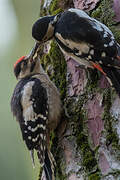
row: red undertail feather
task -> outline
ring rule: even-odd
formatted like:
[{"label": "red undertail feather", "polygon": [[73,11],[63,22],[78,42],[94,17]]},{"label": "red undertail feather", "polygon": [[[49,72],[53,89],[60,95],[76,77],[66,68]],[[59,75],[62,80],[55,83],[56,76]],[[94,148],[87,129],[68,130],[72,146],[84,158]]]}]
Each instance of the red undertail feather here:
[{"label": "red undertail feather", "polygon": [[97,69],[105,75],[107,74],[105,73],[100,65],[93,62],[92,63],[93,67]]}]

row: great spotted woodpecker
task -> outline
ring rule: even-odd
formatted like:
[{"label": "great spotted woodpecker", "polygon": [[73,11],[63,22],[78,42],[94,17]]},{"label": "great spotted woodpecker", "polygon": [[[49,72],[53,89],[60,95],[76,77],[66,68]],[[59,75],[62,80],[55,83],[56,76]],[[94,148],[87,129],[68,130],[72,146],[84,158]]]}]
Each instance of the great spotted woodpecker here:
[{"label": "great spotted woodpecker", "polygon": [[84,11],[77,9],[71,8],[62,13],[58,14],[54,16],[48,16],[42,17],[35,22],[32,28],[32,37],[36,40],[36,44],[30,55],[31,59],[38,47],[43,43],[53,38],[56,40],[61,50],[65,53],[72,57],[79,63],[91,68],[96,68],[100,71],[106,76],[110,83],[110,84],[114,86],[120,96],[120,45],[116,42],[114,37],[112,33],[109,28],[100,22],[93,18],[87,15]]},{"label": "great spotted woodpecker", "polygon": [[16,86],[13,93],[11,100],[11,109],[14,115],[19,123],[21,130],[23,139],[25,142],[27,147],[30,152],[32,160],[34,167],[34,150],[38,151],[37,152],[38,158],[42,167],[43,167],[43,171],[46,177],[46,180],[55,180],[54,173],[54,164],[53,157],[50,151],[49,143],[49,139],[50,131],[54,130],[57,126],[60,121],[61,109],[61,102],[59,92],[55,86],[44,71],[41,65],[38,56],[32,60],[27,57],[23,56],[15,63],[14,68],[14,72],[16,77],[19,81]]}]

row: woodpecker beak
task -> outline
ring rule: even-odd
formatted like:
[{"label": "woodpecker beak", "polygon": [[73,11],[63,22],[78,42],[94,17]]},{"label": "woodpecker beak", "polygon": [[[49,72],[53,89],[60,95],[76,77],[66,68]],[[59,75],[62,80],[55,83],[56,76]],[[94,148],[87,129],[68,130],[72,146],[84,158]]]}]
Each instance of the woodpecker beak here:
[{"label": "woodpecker beak", "polygon": [[37,51],[37,50],[40,45],[40,43],[36,42],[29,55],[28,54],[28,58],[29,58],[31,62],[33,59],[33,57]]}]

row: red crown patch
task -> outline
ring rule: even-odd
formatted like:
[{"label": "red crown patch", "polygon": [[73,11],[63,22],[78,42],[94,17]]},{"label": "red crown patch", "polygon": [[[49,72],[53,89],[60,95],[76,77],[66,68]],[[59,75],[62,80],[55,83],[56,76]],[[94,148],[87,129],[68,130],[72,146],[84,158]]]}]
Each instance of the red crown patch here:
[{"label": "red crown patch", "polygon": [[17,64],[23,60],[26,56],[23,56],[17,60],[14,65],[14,69],[15,68]]}]

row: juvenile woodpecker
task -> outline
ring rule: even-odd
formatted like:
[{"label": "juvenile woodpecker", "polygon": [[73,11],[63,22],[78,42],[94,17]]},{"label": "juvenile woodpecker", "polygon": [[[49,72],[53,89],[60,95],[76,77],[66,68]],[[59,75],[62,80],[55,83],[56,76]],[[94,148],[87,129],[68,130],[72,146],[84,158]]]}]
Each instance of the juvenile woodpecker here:
[{"label": "juvenile woodpecker", "polygon": [[32,160],[34,166],[34,150],[36,150],[39,161],[42,167],[47,180],[54,180],[54,164],[53,157],[50,151],[49,143],[49,139],[50,131],[55,129],[60,121],[61,107],[61,102],[59,93],[56,87],[51,81],[48,76],[44,71],[41,65],[38,57],[32,60],[27,57],[23,56],[15,63],[14,68],[14,72],[16,77],[19,81],[16,86],[13,93],[11,100],[11,110],[19,123],[21,130],[23,139],[25,142],[27,147],[30,152]]},{"label": "juvenile woodpecker", "polygon": [[56,40],[61,50],[68,55],[73,57],[77,62],[91,68],[96,68],[100,71],[106,76],[110,83],[110,84],[114,86],[120,96],[120,45],[116,42],[114,37],[112,33],[109,28],[100,22],[93,18],[87,15],[84,11],[77,9],[71,8],[62,13],[58,14],[54,16],[46,16],[39,19],[35,22],[32,28],[32,37],[36,40],[36,44],[31,53],[30,56],[31,59],[39,45],[53,38]]}]

